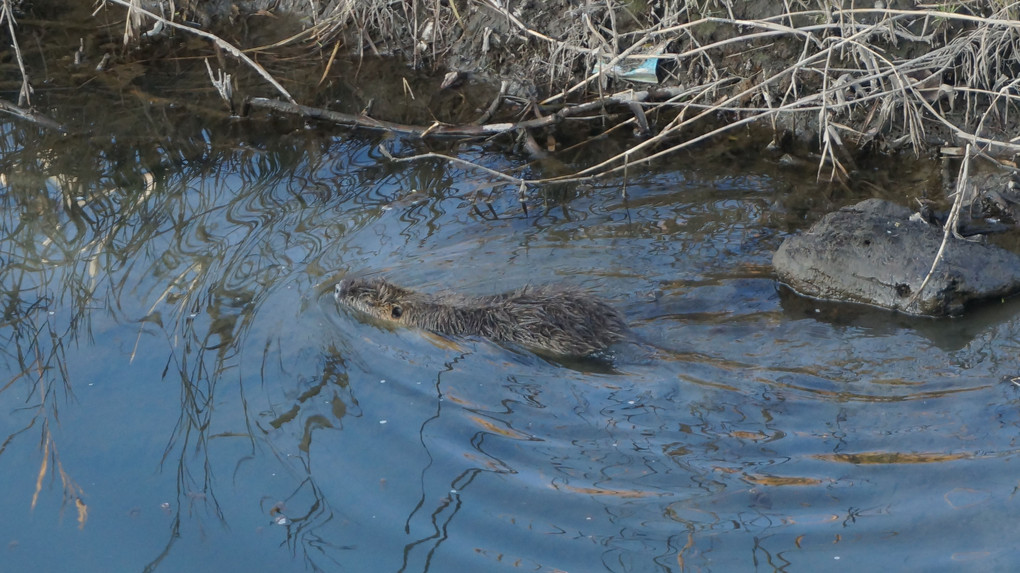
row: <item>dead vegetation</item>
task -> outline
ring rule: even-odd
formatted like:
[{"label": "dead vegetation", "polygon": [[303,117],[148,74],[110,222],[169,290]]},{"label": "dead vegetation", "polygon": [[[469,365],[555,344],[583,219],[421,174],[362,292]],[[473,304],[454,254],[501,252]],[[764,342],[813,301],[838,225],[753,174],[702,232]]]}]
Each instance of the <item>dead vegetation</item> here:
[{"label": "dead vegetation", "polygon": [[[955,153],[970,145],[974,154],[994,157],[1010,166],[1020,144],[1015,132],[1020,76],[1020,2],[977,0],[926,4],[892,1],[888,7],[854,8],[854,3],[817,0],[733,3],[716,0],[597,0],[508,3],[495,0],[336,1],[277,5],[304,15],[304,30],[270,47],[235,46],[193,23],[214,21],[219,3],[208,3],[201,15],[188,2],[174,14],[175,4],[134,0],[106,0],[97,10],[125,8],[125,43],[165,29],[200,36],[262,77],[284,101],[251,100],[251,104],[355,126],[406,132],[421,137],[473,137],[515,133],[533,155],[545,155],[556,146],[537,146],[535,132],[555,133],[559,123],[582,122],[606,132],[632,128],[638,136],[624,152],[569,175],[539,181],[513,177],[521,185],[611,176],[751,124],[773,127],[777,141],[804,143],[797,152],[816,155],[818,179],[846,181],[854,170],[854,155],[861,151],[925,153],[942,145]],[[450,85],[459,80],[503,82],[503,87],[477,126],[430,125],[402,126],[368,115],[343,116],[316,107],[316,102],[299,102],[250,55],[287,44],[308,45],[320,54],[324,78],[340,52],[402,57],[410,66],[449,72]],[[3,17],[15,32],[9,0],[4,0]],[[21,105],[27,104],[31,88],[25,73]],[[221,80],[216,89],[229,101],[232,92]]]}]

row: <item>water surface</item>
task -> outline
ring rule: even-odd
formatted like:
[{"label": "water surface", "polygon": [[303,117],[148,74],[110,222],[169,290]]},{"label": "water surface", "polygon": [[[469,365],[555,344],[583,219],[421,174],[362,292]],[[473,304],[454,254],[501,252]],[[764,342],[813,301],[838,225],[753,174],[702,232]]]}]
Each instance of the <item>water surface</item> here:
[{"label": "water surface", "polygon": [[[849,197],[792,195],[814,183],[765,159],[688,158],[622,179],[527,195],[526,210],[514,189],[493,188],[488,176],[441,160],[393,164],[378,152],[380,142],[399,155],[423,151],[411,142],[369,134],[205,128],[185,125],[161,146],[73,138],[43,139],[23,125],[5,124],[0,139],[4,151],[0,251],[4,343],[0,365],[0,461],[5,566],[13,570],[140,571],[452,571],[812,571],[822,569],[1010,570],[1020,563],[1013,539],[1016,505],[1018,303],[994,304],[960,319],[935,321],[801,299],[777,285],[768,264],[782,239]],[[587,289],[619,307],[634,327],[635,340],[618,348],[616,363],[557,362],[478,339],[444,339],[408,329],[386,329],[336,307],[327,291],[345,273],[373,273],[418,290],[486,294],[533,283],[564,282]],[[495,169],[510,169],[523,161],[494,144],[452,144],[448,151]]]}]

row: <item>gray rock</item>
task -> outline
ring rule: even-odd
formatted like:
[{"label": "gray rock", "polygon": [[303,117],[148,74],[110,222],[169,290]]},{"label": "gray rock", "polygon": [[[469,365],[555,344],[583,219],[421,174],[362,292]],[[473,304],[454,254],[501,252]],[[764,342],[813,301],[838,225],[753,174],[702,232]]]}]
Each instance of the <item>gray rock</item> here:
[{"label": "gray rock", "polygon": [[911,212],[907,208],[879,199],[870,199],[826,215],[805,233],[787,238],[774,255],[773,264],[780,280],[800,294],[823,299],[863,303],[917,315],[939,316],[960,314],[969,302],[1007,296],[1020,292],[1020,256],[995,246],[950,237],[943,257],[921,295],[915,296],[930,268],[942,241],[942,229],[919,220],[910,220]]}]

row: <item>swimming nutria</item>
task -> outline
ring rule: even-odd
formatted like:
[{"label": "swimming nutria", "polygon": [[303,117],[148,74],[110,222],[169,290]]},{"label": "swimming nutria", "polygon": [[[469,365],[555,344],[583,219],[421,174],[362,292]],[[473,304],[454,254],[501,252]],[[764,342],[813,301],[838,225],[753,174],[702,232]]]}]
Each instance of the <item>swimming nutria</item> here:
[{"label": "swimming nutria", "polygon": [[396,286],[382,279],[355,279],[344,279],[336,285],[334,295],[337,302],[384,320],[420,328],[444,335],[477,335],[499,342],[517,343],[545,353],[565,356],[582,357],[605,349],[610,345],[623,339],[628,330],[621,314],[604,302],[580,290],[562,286],[527,286],[507,293],[477,297],[458,295],[426,295]]}]

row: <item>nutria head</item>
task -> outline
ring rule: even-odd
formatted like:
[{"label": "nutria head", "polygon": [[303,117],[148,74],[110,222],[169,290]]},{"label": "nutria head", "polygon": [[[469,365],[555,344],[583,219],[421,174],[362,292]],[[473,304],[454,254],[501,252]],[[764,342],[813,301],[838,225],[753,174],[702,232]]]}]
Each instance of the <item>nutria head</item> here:
[{"label": "nutria head", "polygon": [[403,315],[402,303],[412,296],[413,292],[394,285],[382,279],[366,279],[354,278],[341,280],[334,289],[334,297],[337,302],[383,320],[400,322]]}]

